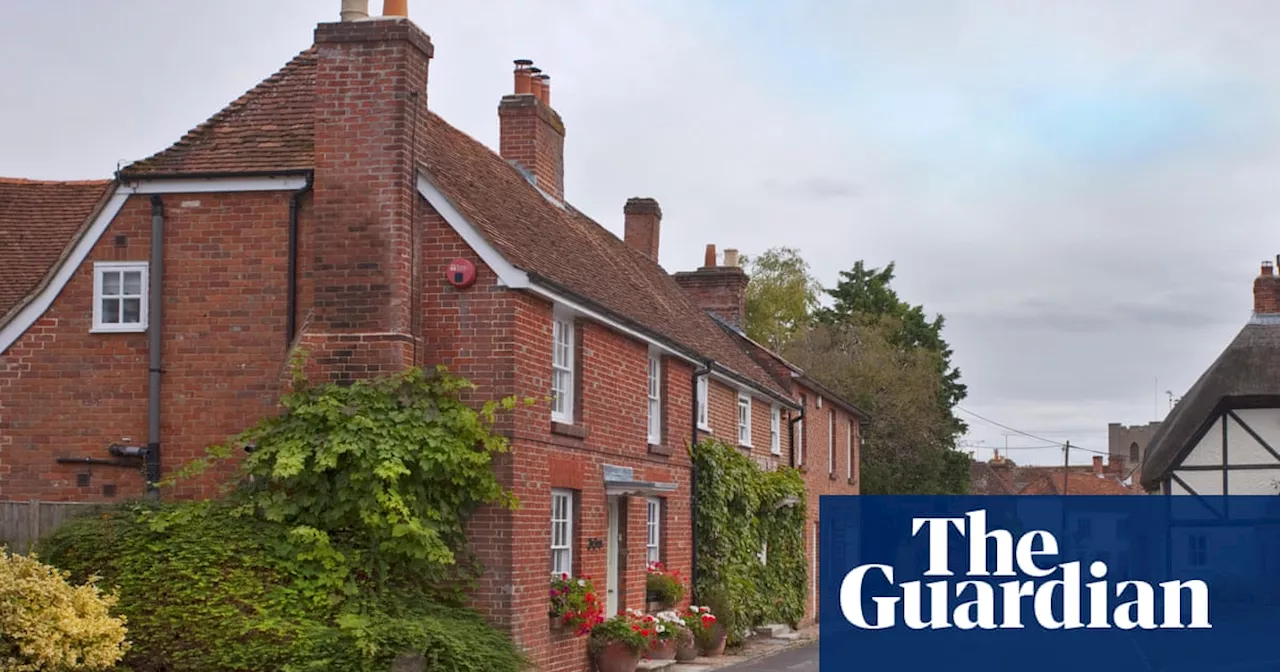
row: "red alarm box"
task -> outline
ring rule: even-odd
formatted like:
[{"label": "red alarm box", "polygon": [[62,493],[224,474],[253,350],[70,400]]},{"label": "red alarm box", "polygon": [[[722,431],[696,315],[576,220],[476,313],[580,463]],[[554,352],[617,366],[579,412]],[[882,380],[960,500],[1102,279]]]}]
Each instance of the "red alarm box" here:
[{"label": "red alarm box", "polygon": [[459,258],[452,261],[449,265],[447,271],[447,278],[449,283],[455,287],[460,288],[464,288],[468,287],[474,283],[476,278],[476,269],[474,264],[466,259]]}]

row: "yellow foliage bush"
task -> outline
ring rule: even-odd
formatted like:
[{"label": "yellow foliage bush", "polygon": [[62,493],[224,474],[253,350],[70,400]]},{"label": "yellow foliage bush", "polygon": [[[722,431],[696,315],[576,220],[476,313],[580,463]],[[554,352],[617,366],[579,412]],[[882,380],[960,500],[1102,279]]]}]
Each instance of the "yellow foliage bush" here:
[{"label": "yellow foliage bush", "polygon": [[115,594],[104,594],[92,581],[76,587],[67,582],[68,574],[28,556],[10,554],[0,546],[0,672],[66,672],[86,670],[109,670],[117,664],[127,650],[125,619],[109,614],[117,600]]}]

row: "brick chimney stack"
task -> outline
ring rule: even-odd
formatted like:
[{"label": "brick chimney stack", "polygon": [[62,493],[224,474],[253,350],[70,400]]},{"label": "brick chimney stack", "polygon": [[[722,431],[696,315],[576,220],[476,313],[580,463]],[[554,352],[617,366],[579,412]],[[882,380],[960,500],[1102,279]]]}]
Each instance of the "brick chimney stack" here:
[{"label": "brick chimney stack", "polygon": [[550,106],[550,77],[532,65],[532,60],[522,59],[515,61],[514,92],[503,97],[499,105],[500,133],[499,150],[503,158],[518,165],[532,177],[535,186],[556,200],[564,201],[564,166],[563,151],[565,128],[560,116]]},{"label": "brick chimney stack", "polygon": [[1272,260],[1262,261],[1260,275],[1255,279],[1253,288],[1254,302],[1254,315],[1269,315],[1280,314],[1280,276],[1275,275],[1275,270]]},{"label": "brick chimney stack", "polygon": [[657,200],[650,198],[630,198],[624,206],[625,229],[624,238],[626,243],[657,263],[659,256],[660,228],[662,213]]},{"label": "brick chimney stack", "polygon": [[725,250],[725,265],[716,265],[716,245],[707,245],[704,266],[695,271],[675,273],[673,278],[693,299],[695,303],[705,311],[718,317],[734,327],[742,328],[745,316],[745,297],[749,279],[745,272],[738,264],[738,250],[731,249]]},{"label": "brick chimney stack", "polygon": [[[412,363],[411,279],[414,204],[413,126],[427,116],[428,64],[434,50],[429,37],[405,16],[367,17],[368,2],[343,1],[341,22],[320,24],[315,31],[316,50],[314,147],[315,165],[311,205],[313,225],[309,259],[314,300],[304,343],[330,378],[341,380],[397,371]],[[404,3],[387,2],[383,13],[404,11]]]},{"label": "brick chimney stack", "polygon": [[1103,457],[1100,455],[1094,455],[1092,458],[1092,465],[1094,474],[1100,477],[1104,474],[1103,461]]}]

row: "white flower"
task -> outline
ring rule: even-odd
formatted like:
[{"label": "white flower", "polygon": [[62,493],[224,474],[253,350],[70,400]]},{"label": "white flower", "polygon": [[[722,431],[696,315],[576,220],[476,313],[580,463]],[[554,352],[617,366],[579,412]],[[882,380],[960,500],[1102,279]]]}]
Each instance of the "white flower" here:
[{"label": "white flower", "polygon": [[656,627],[656,631],[659,633],[665,632],[665,626],[659,623]]},{"label": "white flower", "polygon": [[699,611],[700,607],[699,607],[695,605],[690,605],[689,609],[695,613]]},{"label": "white flower", "polygon": [[586,584],[585,580],[579,579],[577,583],[580,587],[584,587]]}]

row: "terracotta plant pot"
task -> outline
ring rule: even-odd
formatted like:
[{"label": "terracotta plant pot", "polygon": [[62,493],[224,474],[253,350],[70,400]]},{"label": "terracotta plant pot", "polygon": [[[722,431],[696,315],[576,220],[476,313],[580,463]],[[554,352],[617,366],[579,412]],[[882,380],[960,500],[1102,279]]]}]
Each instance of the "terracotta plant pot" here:
[{"label": "terracotta plant pot", "polygon": [[695,660],[699,654],[699,648],[693,638],[689,638],[688,642],[682,642],[677,645],[675,658],[677,662],[689,662]]},{"label": "terracotta plant pot", "polygon": [[594,660],[597,672],[635,672],[641,657],[639,652],[633,650],[626,645],[615,641],[608,644],[595,655]]},{"label": "terracotta plant pot", "polygon": [[649,646],[646,652],[647,657],[654,660],[671,660],[675,659],[677,650],[677,643],[675,639],[667,638],[669,639],[654,639]]},{"label": "terracotta plant pot", "polygon": [[724,652],[727,640],[727,632],[720,632],[712,638],[708,638],[701,647],[702,655],[708,657],[716,657],[721,656]]}]

